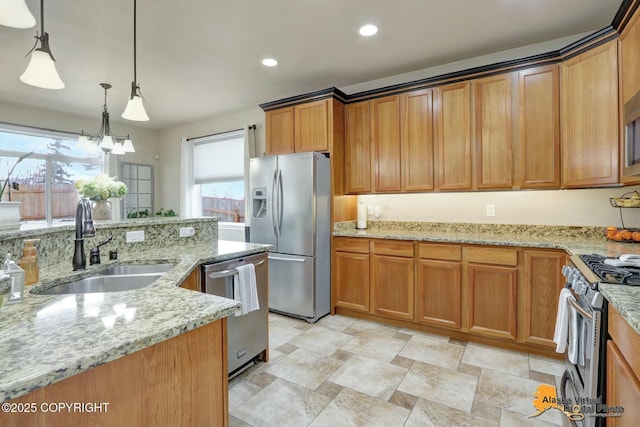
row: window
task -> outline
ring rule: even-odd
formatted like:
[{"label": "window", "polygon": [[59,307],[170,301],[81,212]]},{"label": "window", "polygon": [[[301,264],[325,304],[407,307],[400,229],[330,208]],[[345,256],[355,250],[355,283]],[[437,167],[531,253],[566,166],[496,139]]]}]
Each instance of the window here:
[{"label": "window", "polygon": [[187,173],[191,175],[184,177],[187,181],[187,190],[190,194],[191,216],[218,216],[221,222],[245,223],[245,133],[243,129],[199,138],[195,138],[187,141],[184,153],[190,157],[191,168],[186,167]]},{"label": "window", "polygon": [[73,221],[78,195],[74,184],[77,179],[90,177],[102,173],[104,157],[100,154],[89,154],[77,146],[77,135],[66,133],[4,124],[0,124],[0,183],[4,185],[7,175],[17,160],[25,154],[31,153],[16,166],[9,179],[2,201],[22,201],[20,208],[21,219],[26,222],[34,222]]},{"label": "window", "polygon": [[128,191],[121,205],[122,212],[121,213],[123,218],[136,218],[150,216],[154,216],[153,205],[153,165],[129,163],[121,163],[121,169],[120,178],[127,187]]}]

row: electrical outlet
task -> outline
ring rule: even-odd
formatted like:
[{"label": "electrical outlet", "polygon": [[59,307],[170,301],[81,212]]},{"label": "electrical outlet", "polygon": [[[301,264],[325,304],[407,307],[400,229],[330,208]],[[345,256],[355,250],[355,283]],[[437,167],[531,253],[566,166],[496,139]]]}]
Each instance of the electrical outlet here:
[{"label": "electrical outlet", "polygon": [[140,242],[144,241],[144,230],[138,230],[140,231],[135,231],[127,232],[126,235],[126,241],[127,243]]},{"label": "electrical outlet", "polygon": [[487,204],[486,207],[486,216],[491,217],[496,217],[495,204]]},{"label": "electrical outlet", "polygon": [[180,227],[179,232],[179,237],[183,238],[184,237],[190,237],[195,235],[195,231],[193,227]]}]

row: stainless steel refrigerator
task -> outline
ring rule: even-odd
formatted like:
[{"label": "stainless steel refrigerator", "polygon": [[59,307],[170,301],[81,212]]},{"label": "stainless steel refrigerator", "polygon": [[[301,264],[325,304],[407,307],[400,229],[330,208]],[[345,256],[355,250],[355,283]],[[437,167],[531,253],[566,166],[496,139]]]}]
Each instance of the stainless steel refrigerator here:
[{"label": "stainless steel refrigerator", "polygon": [[269,252],[268,283],[269,310],[304,319],[312,323],[330,312],[330,172],[329,159],[320,153],[309,152],[284,155],[252,158],[250,162],[251,211],[250,242],[270,244],[275,247]]}]

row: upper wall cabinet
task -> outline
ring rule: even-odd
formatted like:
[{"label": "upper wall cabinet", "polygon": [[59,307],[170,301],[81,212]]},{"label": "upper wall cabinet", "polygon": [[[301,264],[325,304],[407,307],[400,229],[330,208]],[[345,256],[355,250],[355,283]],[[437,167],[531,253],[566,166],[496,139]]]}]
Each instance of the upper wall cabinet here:
[{"label": "upper wall cabinet", "polygon": [[411,92],[401,95],[400,100],[402,172],[402,191],[425,191],[434,189],[434,146],[432,90],[426,89]]},{"label": "upper wall cabinet", "polygon": [[437,181],[437,187],[442,190],[468,190],[472,188],[471,156],[471,82],[463,82],[439,87],[434,90],[434,116],[435,130]]},{"label": "upper wall cabinet", "polygon": [[370,192],[372,190],[371,183],[371,161],[370,138],[370,106],[368,101],[348,104],[345,108],[345,191],[348,193]]},{"label": "upper wall cabinet", "polygon": [[265,122],[266,124],[266,155],[293,153],[294,151],[294,107],[288,107],[266,112]]},{"label": "upper wall cabinet", "polygon": [[518,185],[522,188],[560,188],[560,155],[559,70],[558,65],[552,65],[523,70],[518,73],[518,129],[519,151],[519,179]]},{"label": "upper wall cabinet", "polygon": [[513,136],[512,129],[511,95],[512,75],[507,74],[478,79],[475,83],[475,140],[476,188],[481,189],[502,189],[511,188],[513,184],[512,147]]},{"label": "upper wall cabinet", "polygon": [[561,114],[562,186],[569,188],[615,185],[619,182],[618,155],[619,132],[618,105],[617,42],[613,40],[569,59],[561,64]]},{"label": "upper wall cabinet", "polygon": [[[633,102],[629,102],[636,94],[640,93],[640,9],[637,9],[626,28],[621,34],[619,41],[620,51],[619,63],[621,80],[620,82],[621,88],[620,92],[621,96],[621,125],[624,133],[626,122],[626,113],[629,109],[634,110]],[[620,147],[621,171],[621,181],[625,184],[636,184],[640,183],[640,176],[637,175],[637,168],[634,170],[626,165],[626,134],[622,133]]]},{"label": "upper wall cabinet", "polygon": [[370,100],[371,116],[371,147],[373,151],[371,156],[374,188],[375,192],[387,192],[392,191],[399,192],[401,188],[401,167],[400,132],[400,99],[398,95]]}]

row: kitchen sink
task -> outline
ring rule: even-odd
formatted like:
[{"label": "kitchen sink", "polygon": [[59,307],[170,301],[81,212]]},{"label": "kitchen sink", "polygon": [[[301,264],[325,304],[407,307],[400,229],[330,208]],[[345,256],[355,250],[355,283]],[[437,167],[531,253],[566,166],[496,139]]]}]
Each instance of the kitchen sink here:
[{"label": "kitchen sink", "polygon": [[115,292],[139,289],[149,285],[162,276],[174,266],[174,264],[166,263],[164,264],[129,264],[107,267],[106,269],[97,271],[92,276],[60,284],[35,293],[42,295],[50,295],[105,292]]}]

